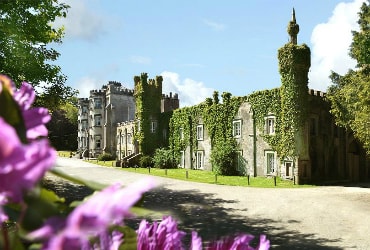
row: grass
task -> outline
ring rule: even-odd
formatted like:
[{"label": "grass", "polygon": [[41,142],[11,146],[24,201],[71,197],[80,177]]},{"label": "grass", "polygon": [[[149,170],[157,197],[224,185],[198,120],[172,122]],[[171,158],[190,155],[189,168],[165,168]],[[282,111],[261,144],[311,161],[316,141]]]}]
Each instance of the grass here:
[{"label": "grass", "polygon": [[[71,153],[71,151],[57,151],[58,156],[61,157],[70,157]],[[76,152],[72,152],[73,154]]]},{"label": "grass", "polygon": [[[210,171],[195,170],[185,169],[167,169],[150,168],[150,173],[148,168],[117,168],[123,171],[125,171],[151,175],[188,181],[204,183],[221,185],[238,186],[261,187],[266,188],[292,188],[313,187],[313,185],[294,185],[293,181],[281,179],[280,177],[276,177],[276,185],[273,177],[250,177],[248,182],[248,178],[245,176],[218,176],[216,177],[214,173]],[[107,161],[89,160],[88,162],[104,166],[111,167],[115,167],[115,161]]]}]

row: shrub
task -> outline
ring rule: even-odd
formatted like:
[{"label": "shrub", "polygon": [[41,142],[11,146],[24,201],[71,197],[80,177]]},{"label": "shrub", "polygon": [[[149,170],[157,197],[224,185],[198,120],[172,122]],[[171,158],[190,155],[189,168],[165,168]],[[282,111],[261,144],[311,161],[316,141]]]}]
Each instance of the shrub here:
[{"label": "shrub", "polygon": [[234,147],[228,143],[224,142],[225,143],[221,143],[214,148],[211,153],[211,162],[213,166],[213,170],[215,174],[224,175],[237,175],[236,162],[236,152]]},{"label": "shrub", "polygon": [[154,167],[159,168],[166,168],[168,169],[173,168],[177,168],[178,163],[174,157],[173,151],[168,149],[158,148],[160,149],[156,149],[153,159]]},{"label": "shrub", "polygon": [[104,153],[98,156],[98,158],[99,161],[106,161],[115,160],[115,157],[112,155],[108,153]]},{"label": "shrub", "polygon": [[153,167],[153,161],[152,157],[145,155],[146,156],[142,156],[140,159],[140,166],[143,168]]}]

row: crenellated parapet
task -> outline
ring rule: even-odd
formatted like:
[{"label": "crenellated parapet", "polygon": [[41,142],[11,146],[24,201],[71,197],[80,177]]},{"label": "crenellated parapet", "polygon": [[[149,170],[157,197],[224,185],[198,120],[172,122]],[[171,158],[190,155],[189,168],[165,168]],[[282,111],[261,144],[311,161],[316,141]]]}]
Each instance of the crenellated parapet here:
[{"label": "crenellated parapet", "polygon": [[110,81],[107,87],[106,94],[107,95],[113,94],[118,95],[126,95],[133,96],[134,92],[134,90],[133,89],[129,89],[125,87],[124,88],[120,82]]},{"label": "crenellated parapet", "polygon": [[90,96],[100,96],[105,95],[106,91],[105,89],[101,89],[97,90],[91,90],[90,92]]},{"label": "crenellated parapet", "polygon": [[310,89],[309,89],[308,93],[310,94],[308,95],[320,97],[325,97],[326,93],[318,90]]}]

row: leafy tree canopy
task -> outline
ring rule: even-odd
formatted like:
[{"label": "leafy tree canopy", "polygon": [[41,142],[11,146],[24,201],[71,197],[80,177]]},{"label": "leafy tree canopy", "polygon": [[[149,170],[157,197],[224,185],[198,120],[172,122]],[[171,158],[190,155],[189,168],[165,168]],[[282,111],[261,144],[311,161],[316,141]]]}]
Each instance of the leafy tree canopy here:
[{"label": "leafy tree canopy", "polygon": [[354,132],[354,136],[363,144],[366,151],[370,155],[370,83],[370,8],[368,0],[367,2],[363,4],[359,13],[359,19],[360,31],[353,31],[353,41],[350,50],[350,56],[356,60],[357,60],[357,70],[349,70],[347,74],[342,76],[334,72],[333,71],[330,77],[334,84],[328,88],[327,97],[332,105],[331,113],[335,116],[337,125],[344,127],[349,128]]},{"label": "leafy tree canopy", "polygon": [[26,81],[30,83],[35,87],[39,87],[38,101],[37,105],[42,105],[52,109],[59,106],[59,103],[74,94],[74,89],[64,85],[67,77],[61,73],[61,68],[50,63],[54,61],[61,55],[49,45],[53,43],[60,43],[64,33],[63,27],[57,28],[53,27],[52,24],[56,18],[62,18],[66,17],[69,6],[62,3],[58,3],[58,0],[1,0],[0,9],[0,71],[14,80],[18,86],[22,81]]}]

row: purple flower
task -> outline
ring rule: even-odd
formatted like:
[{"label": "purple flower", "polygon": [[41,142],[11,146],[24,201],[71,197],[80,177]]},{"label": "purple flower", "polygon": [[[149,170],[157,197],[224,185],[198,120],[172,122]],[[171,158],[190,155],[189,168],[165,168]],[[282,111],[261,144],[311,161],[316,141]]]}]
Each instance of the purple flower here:
[{"label": "purple flower", "polygon": [[47,170],[51,168],[55,162],[56,156],[55,150],[50,147],[46,139],[35,141],[25,145],[22,144],[19,139],[14,128],[9,125],[0,117],[0,194],[6,197],[11,202],[21,202],[24,192],[34,187],[37,182],[43,177]]},{"label": "purple flower", "polygon": [[0,193],[0,226],[4,221],[8,220],[8,217],[3,210],[2,207],[4,205],[7,203],[7,199],[6,199],[5,195],[4,195]]},{"label": "purple flower", "polygon": [[192,233],[192,237],[191,242],[190,250],[202,250],[202,242],[201,237],[198,236],[197,232],[193,231]]},{"label": "purple flower", "polygon": [[[249,234],[241,234],[234,237],[227,237],[217,241],[209,243],[206,247],[205,249],[210,250],[229,250],[227,249],[234,250],[265,250],[269,249],[270,244],[265,235],[261,235],[260,237],[260,241],[259,245],[255,248],[249,245],[250,241],[254,238],[254,236]],[[197,249],[196,247],[194,250]]]},{"label": "purple flower", "polygon": [[175,250],[180,249],[184,249],[182,245],[182,239],[185,235],[185,232],[179,231],[177,227],[177,222],[173,218],[169,216],[170,217],[164,217],[162,221],[158,225],[158,222],[154,222],[152,225],[145,220],[141,221],[139,228],[137,231],[137,243],[138,241],[137,250],[145,250],[149,249],[153,250],[160,249]]},{"label": "purple flower", "polygon": [[91,248],[89,241],[91,238],[98,237],[101,244],[107,244],[111,247],[119,242],[120,238],[118,232],[111,236],[107,237],[109,225],[121,225],[125,218],[132,216],[130,209],[141,197],[143,193],[151,189],[154,185],[152,179],[145,179],[130,185],[122,190],[120,183],[108,187],[94,195],[73,210],[67,218],[65,222],[65,226],[60,230],[56,227],[50,231],[50,223],[35,231],[28,235],[32,238],[49,238],[43,249],[72,249]]},{"label": "purple flower", "polygon": [[20,107],[23,115],[23,118],[25,122],[25,126],[27,130],[27,139],[34,139],[40,136],[48,136],[48,131],[44,124],[50,121],[51,117],[47,109],[42,107],[36,108],[30,108],[34,101],[35,97],[35,92],[31,85],[26,82],[22,82],[21,88],[15,92],[13,97]]},{"label": "purple flower", "polygon": [[[16,89],[14,83],[11,79],[4,75],[0,75],[0,81],[10,92],[13,96],[13,99],[17,102],[22,113],[23,118],[27,132],[26,137],[31,140],[39,137],[48,135],[48,131],[44,124],[50,121],[51,117],[47,109],[42,107],[34,108],[30,108],[35,99],[35,92],[32,86],[28,82],[23,82],[19,90]],[[2,90],[2,86],[0,86],[0,93]]]}]

